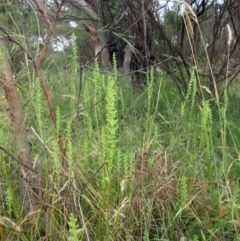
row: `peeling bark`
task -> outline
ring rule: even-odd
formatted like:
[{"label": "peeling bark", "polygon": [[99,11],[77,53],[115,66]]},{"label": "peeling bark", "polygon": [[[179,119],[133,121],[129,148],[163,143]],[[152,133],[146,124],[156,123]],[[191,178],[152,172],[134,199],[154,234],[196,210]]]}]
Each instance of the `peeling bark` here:
[{"label": "peeling bark", "polygon": [[30,154],[26,130],[23,128],[24,122],[24,114],[19,95],[16,87],[13,82],[14,78],[12,72],[9,62],[6,44],[4,40],[0,40],[0,44],[2,49],[3,58],[2,65],[2,70],[1,83],[2,87],[4,90],[5,94],[9,107],[9,115],[11,119],[13,126],[15,145],[18,157],[21,161],[30,166]]},{"label": "peeling bark", "polygon": [[27,175],[26,170],[31,169],[32,163],[31,164],[30,151],[27,135],[26,129],[24,127],[24,114],[19,95],[16,87],[14,84],[14,79],[12,71],[10,66],[8,54],[6,44],[4,40],[0,40],[0,46],[2,50],[2,71],[0,81],[1,86],[5,92],[5,96],[9,106],[9,116],[11,120],[13,128],[14,136],[14,142],[15,148],[19,162],[19,168],[15,169],[18,170],[21,180],[19,189],[20,193],[20,197],[22,201],[24,210],[26,213],[31,207],[31,205],[36,205],[36,200],[32,194],[30,199],[26,199],[26,192],[32,191],[29,185],[29,178]]}]

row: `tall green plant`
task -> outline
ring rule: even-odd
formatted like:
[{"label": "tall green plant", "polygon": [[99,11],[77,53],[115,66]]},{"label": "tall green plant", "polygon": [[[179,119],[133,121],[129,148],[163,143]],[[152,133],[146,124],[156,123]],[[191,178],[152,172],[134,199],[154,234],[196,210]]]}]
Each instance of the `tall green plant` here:
[{"label": "tall green plant", "polygon": [[200,144],[200,148],[205,148],[201,151],[204,151],[205,161],[207,169],[208,176],[208,180],[212,180],[213,176],[213,170],[214,160],[211,159],[212,147],[213,147],[212,142],[212,111],[210,106],[209,101],[202,101],[202,106],[201,121],[201,125]]},{"label": "tall green plant", "polygon": [[[107,173],[110,175],[112,171],[112,167],[114,162],[114,158],[117,152],[117,144],[118,140],[117,136],[118,126],[118,122],[117,101],[117,86],[116,84],[117,78],[115,77],[117,73],[113,73],[115,74],[115,76],[111,76],[109,75],[107,80],[106,95],[106,125],[102,128],[104,128],[103,134],[104,132],[104,137],[103,139],[105,143],[104,144],[104,159],[106,160],[107,166]],[[114,60],[114,65],[116,65],[116,60]],[[116,72],[116,66],[114,69],[115,69]]]},{"label": "tall green plant", "polygon": [[37,121],[38,129],[39,133],[42,138],[43,134],[43,105],[42,101],[43,97],[42,90],[41,88],[39,79],[37,78],[35,81],[35,93],[36,91],[35,100],[36,116],[37,116],[36,121]]},{"label": "tall green plant", "polygon": [[[118,140],[117,135],[118,127],[117,102],[117,90],[116,79],[117,81],[116,74],[118,73],[113,73],[116,75],[114,76],[109,75],[107,79],[106,94],[106,123],[102,130],[101,136],[102,148],[103,159],[106,163],[106,167],[104,173],[101,177],[102,189],[102,197],[103,199],[101,207],[105,209],[105,224],[106,234],[105,236],[106,240],[110,240],[111,220],[110,209],[111,211],[110,204],[111,200],[114,196],[114,189],[112,189],[113,176],[113,165],[117,156],[117,146]],[[114,58],[114,62],[116,66],[116,60]],[[116,67],[114,68],[116,72]]]},{"label": "tall green plant", "polygon": [[93,104],[96,104],[93,111],[94,111],[94,118],[93,120],[96,124],[98,128],[102,128],[101,127],[104,123],[104,115],[103,110],[104,108],[103,103],[105,83],[105,78],[104,74],[101,73],[99,63],[97,60],[94,63],[93,79],[92,81],[93,87],[91,95],[92,95],[93,99]]},{"label": "tall green plant", "polygon": [[70,213],[69,220],[68,224],[70,228],[69,231],[70,234],[69,239],[71,241],[81,241],[82,239],[82,232],[84,232],[80,229],[79,228],[77,223],[77,219],[75,217],[73,213]]},{"label": "tall green plant", "polygon": [[70,115],[71,117],[73,115],[76,108],[75,109],[76,103],[76,84],[78,77],[78,54],[76,41],[76,37],[74,33],[72,35],[72,46],[71,63],[71,67],[70,84],[70,91],[71,97],[70,101],[69,110],[71,112]]},{"label": "tall green plant", "polygon": [[60,137],[61,125],[62,124],[61,121],[62,120],[61,117],[60,108],[61,107],[57,106],[56,113],[56,118],[57,122],[56,123],[56,127],[55,134],[52,141],[53,158],[53,162],[55,177],[55,181],[58,188],[60,184],[60,182],[61,160],[60,162],[61,159],[59,147],[59,142],[58,138]]},{"label": "tall green plant", "polygon": [[66,144],[68,164],[69,174],[68,174],[70,179],[72,177],[73,165],[74,164],[73,159],[73,151],[72,134],[72,126],[71,121],[68,121],[66,129]]},{"label": "tall green plant", "polygon": [[147,111],[146,115],[147,121],[147,130],[150,126],[151,124],[151,119],[153,112],[153,108],[155,108],[151,105],[153,105],[153,91],[154,75],[154,70],[152,66],[147,72]]},{"label": "tall green plant", "polygon": [[185,97],[185,103],[189,101],[191,102],[191,113],[193,112],[195,105],[196,101],[197,87],[197,82],[196,75],[195,73],[196,69],[194,66],[191,71],[191,75],[188,85],[187,93]]}]

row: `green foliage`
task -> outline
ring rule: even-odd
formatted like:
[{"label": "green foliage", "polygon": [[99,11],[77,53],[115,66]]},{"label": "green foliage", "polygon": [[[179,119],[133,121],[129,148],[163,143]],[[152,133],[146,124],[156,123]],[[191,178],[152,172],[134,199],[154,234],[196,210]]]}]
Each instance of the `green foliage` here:
[{"label": "green foliage", "polygon": [[147,104],[147,126],[146,126],[148,129],[151,123],[150,122],[152,114],[153,106],[152,108],[153,100],[153,89],[154,75],[154,71],[152,66],[150,70],[148,70],[147,77],[147,101],[148,99]]},{"label": "green foliage", "polygon": [[57,105],[56,112],[56,138],[58,138],[60,136],[61,132],[62,125],[60,124],[62,124],[62,120],[60,111],[60,107],[58,106]]},{"label": "green foliage", "polygon": [[69,231],[70,235],[69,240],[72,241],[81,241],[82,239],[80,237],[82,232],[79,228],[77,223],[77,219],[75,217],[73,213],[70,213],[69,220],[68,224],[70,228]]},{"label": "green foliage", "polygon": [[106,138],[106,144],[104,152],[105,154],[105,159],[107,162],[108,170],[111,171],[113,162],[113,159],[116,152],[117,138],[116,133],[117,135],[118,126],[118,122],[116,106],[116,97],[117,93],[116,86],[116,79],[111,77],[109,77],[107,81],[107,85],[106,106],[106,124],[104,133]]},{"label": "green foliage", "polygon": [[36,116],[39,117],[35,119],[37,119],[38,129],[40,136],[43,136],[43,121],[42,123],[43,106],[42,101],[43,95],[40,84],[40,80],[38,79],[36,79],[35,82],[35,90],[36,94],[35,96],[35,100],[36,106],[35,104],[36,112]]},{"label": "green foliage", "polygon": [[[177,73],[182,67],[180,61],[170,60],[166,61],[181,88],[189,87],[183,100],[169,76],[162,75],[161,79],[157,79],[152,68],[148,69],[146,77],[146,86],[141,93],[134,92],[128,77],[119,76],[117,68],[117,57],[113,55],[113,73],[103,74],[98,61],[94,61],[90,69],[85,68],[86,57],[92,57],[92,42],[83,38],[89,33],[82,33],[82,27],[73,29],[65,19],[66,13],[74,13],[72,6],[68,5],[55,32],[56,36],[65,36],[72,44],[62,52],[57,52],[50,46],[47,57],[42,67],[42,74],[51,93],[56,113],[56,129],[51,122],[39,79],[34,76],[31,64],[21,56],[18,60],[15,55],[20,51],[17,46],[12,48],[13,66],[17,75],[16,83],[23,89],[22,98],[26,120],[23,128],[35,127],[39,137],[33,136],[29,130],[32,166],[39,174],[32,173],[28,168],[24,168],[29,185],[27,185],[25,198],[30,204],[26,213],[21,210],[24,204],[17,194],[21,177],[17,174],[20,164],[13,158],[18,156],[13,147],[14,139],[11,126],[7,108],[2,108],[0,122],[0,145],[6,148],[14,157],[0,151],[0,178],[1,182],[0,203],[1,216],[8,220],[14,220],[10,228],[0,227],[0,240],[100,240],[134,240],[138,241],[177,240],[184,236],[187,240],[239,240],[239,178],[240,174],[239,153],[240,134],[239,125],[239,97],[235,97],[225,90],[220,103],[216,103],[207,96],[198,96],[202,93],[197,70],[201,67],[196,66],[190,70],[190,78],[184,79],[188,70],[181,72],[181,79]],[[11,1],[12,4],[2,4],[0,9],[2,25],[7,28],[10,36],[28,49],[35,60],[41,48],[41,37],[46,35],[46,24],[38,18],[41,13],[22,1]],[[164,13],[166,36],[173,41],[173,55],[177,56],[180,52],[186,62],[191,54],[188,40],[184,37],[181,44],[179,41],[183,32],[182,17],[174,10]],[[120,17],[113,34],[115,38],[121,39],[118,49],[125,47],[126,43],[137,53],[128,37],[116,31],[122,26],[129,27],[126,14]],[[106,4],[103,16],[107,22],[126,10],[119,0],[112,3]],[[147,36],[154,36],[159,42],[152,43],[157,52],[165,53],[164,37],[155,29],[150,29]],[[83,73],[79,82],[78,55],[81,56],[80,65]],[[203,34],[210,42],[214,41],[205,27]],[[202,66],[206,66],[206,57],[196,58]],[[195,51],[203,53],[202,43],[197,43]],[[66,158],[66,166],[63,166],[63,154]],[[55,7],[55,3],[50,2],[48,6]],[[37,197],[37,202],[33,202],[32,196]],[[76,107],[78,93],[80,102]],[[221,36],[218,42],[224,42]],[[16,229],[21,226],[21,233]],[[61,152],[59,144],[62,140]],[[47,13],[52,16],[52,10]],[[178,37],[175,42],[176,32]]]},{"label": "green foliage", "polygon": [[57,138],[55,138],[52,140],[52,144],[51,148],[52,146],[53,156],[53,164],[55,172],[57,184],[59,183],[60,171],[61,166],[60,163],[60,155],[58,142]]},{"label": "green foliage", "polygon": [[104,121],[103,115],[103,107],[101,99],[103,98],[103,93],[105,86],[104,79],[104,75],[100,73],[99,65],[98,61],[95,61],[94,64],[93,80],[94,88],[89,94],[90,96],[93,95],[94,99],[94,104],[97,104],[98,102],[98,107],[96,108],[94,108],[94,120],[97,124],[101,126],[102,125]]},{"label": "green foliage", "polygon": [[147,230],[144,230],[143,241],[149,241],[149,235]]},{"label": "green foliage", "polygon": [[199,241],[198,237],[199,236],[195,235],[194,234],[193,241]]},{"label": "green foliage", "polygon": [[102,205],[107,207],[106,214],[106,240],[110,240],[110,235],[111,237],[110,230],[111,230],[110,225],[110,201],[113,196],[115,191],[112,188],[113,176],[112,176],[114,161],[117,155],[117,144],[118,140],[116,135],[118,130],[118,119],[116,105],[117,95],[116,82],[116,78],[109,76],[107,80],[106,92],[106,123],[102,130],[102,141],[103,143],[102,148],[104,161],[106,162],[106,170],[103,177],[102,181],[101,179],[103,195],[105,196],[105,200]]},{"label": "green foliage", "polygon": [[0,129],[0,146],[3,146],[4,142],[4,134],[2,129]]},{"label": "green foliage", "polygon": [[2,44],[0,47],[0,70],[2,73],[2,67],[3,57]]},{"label": "green foliage", "polygon": [[[54,136],[52,141],[53,159],[53,164],[55,172],[56,182],[57,186],[59,185],[60,179],[61,161],[60,162],[61,158],[59,148],[59,140],[62,126],[61,119],[60,107],[58,106],[56,110],[56,120],[57,118],[56,125],[56,132]],[[67,140],[69,141],[68,138]]]},{"label": "green foliage", "polygon": [[185,205],[186,205],[188,196],[188,191],[187,180],[185,176],[182,176],[180,180],[180,194],[181,192],[180,199],[180,205],[183,209]]},{"label": "green foliage", "polygon": [[203,101],[202,104],[201,128],[200,141],[200,148],[205,148],[205,160],[208,172],[208,178],[211,179],[213,172],[212,174],[213,168],[213,163],[211,158],[212,146],[211,132],[212,128],[212,112],[208,101]]},{"label": "green foliage", "polygon": [[[14,189],[10,182],[10,180],[7,188],[6,197],[7,210],[9,215],[9,216],[15,218],[19,219],[20,215],[20,207],[18,203],[16,193],[15,195]],[[7,178],[7,175],[6,176]]]},{"label": "green foliage", "polygon": [[70,120],[67,124],[66,131],[66,138],[67,154],[69,169],[69,177],[71,177],[72,170],[73,166],[73,148],[71,136],[72,130],[71,124]]},{"label": "green foliage", "polygon": [[[6,187],[5,200],[6,205],[2,208],[5,216],[20,222],[24,221],[21,228],[25,231],[20,234],[6,231],[12,240],[37,240],[46,237],[51,241],[60,240],[98,240],[175,240],[185,236],[188,240],[233,240],[240,237],[237,225],[238,220],[239,180],[240,169],[237,169],[239,148],[236,130],[236,117],[230,119],[228,110],[233,107],[226,91],[223,96],[223,102],[218,105],[207,98],[199,104],[197,80],[193,69],[187,93],[183,100],[177,96],[167,76],[155,81],[152,68],[148,72],[147,86],[142,93],[133,93],[125,79],[119,79],[115,64],[113,74],[102,74],[98,62],[94,62],[94,72],[84,70],[78,115],[76,115],[76,83],[74,83],[74,75],[68,78],[64,75],[57,80],[52,80],[49,85],[58,80],[61,85],[61,90],[52,89],[53,95],[58,97],[56,112],[56,129],[52,129],[44,104],[39,81],[34,82],[34,88],[30,88],[34,97],[27,113],[28,123],[35,123],[42,139],[52,154],[44,152],[37,141],[33,142],[34,166],[41,171],[43,178],[36,181],[35,185],[41,185],[39,195],[46,209],[35,206],[25,215],[21,213],[21,204],[15,192],[16,187],[13,181],[16,177],[9,162],[5,162],[6,156],[0,153],[1,163],[0,167],[2,180]],[[8,131],[9,126],[1,122],[0,143],[11,150],[12,138]],[[64,140],[63,147],[68,164],[65,168],[62,164],[62,157],[59,150],[59,136]],[[77,73],[76,56],[69,59],[72,63],[71,73]],[[68,102],[62,96],[71,96]],[[61,81],[66,78],[73,81]],[[31,223],[31,230],[26,226]]]},{"label": "green foliage", "polygon": [[195,105],[197,90],[197,82],[195,72],[195,68],[193,68],[191,72],[191,76],[188,84],[188,88],[185,98],[185,102],[189,101],[190,97],[191,99],[191,112],[192,112]]},{"label": "green foliage", "polygon": [[[70,81],[70,95],[71,93],[70,102],[70,106],[69,110],[72,111],[76,110],[75,109],[76,103],[76,85],[75,83],[78,76],[78,56],[77,58],[78,53],[77,50],[76,37],[74,33],[72,35],[72,47],[71,64],[71,73],[69,81]],[[69,113],[72,115],[75,113]]]}]

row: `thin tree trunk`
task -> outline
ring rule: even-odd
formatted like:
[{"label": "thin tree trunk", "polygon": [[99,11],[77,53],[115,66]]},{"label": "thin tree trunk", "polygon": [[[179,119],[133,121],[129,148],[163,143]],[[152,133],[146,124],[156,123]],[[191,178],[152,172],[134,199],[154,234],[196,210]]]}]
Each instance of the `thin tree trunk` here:
[{"label": "thin tree trunk", "polygon": [[8,54],[5,41],[1,40],[0,42],[2,50],[3,59],[2,60],[2,74],[1,83],[5,93],[6,98],[8,102],[9,108],[9,114],[13,126],[15,146],[18,158],[27,165],[31,166],[30,159],[30,154],[27,136],[26,130],[23,128],[24,120],[24,114],[17,88],[14,84],[14,79],[11,68],[9,62]]},{"label": "thin tree trunk", "polygon": [[[4,90],[5,94],[9,107],[9,116],[11,119],[14,135],[14,140],[15,150],[17,154],[18,160],[27,166],[31,167],[30,149],[28,143],[27,133],[24,127],[24,114],[19,95],[16,87],[14,84],[14,79],[11,68],[9,63],[9,59],[6,45],[6,41],[0,39],[0,46],[2,50],[2,75],[0,81],[1,86]],[[25,198],[27,189],[29,186],[27,175],[23,165],[20,165],[19,169],[19,175],[21,176],[20,197],[24,204],[23,207],[25,211],[29,210],[30,201],[33,205],[34,198],[32,198],[33,195],[30,196],[30,199],[26,200]]]},{"label": "thin tree trunk", "polygon": [[[107,71],[111,71],[112,69],[112,65],[109,50],[107,46],[106,33],[105,31],[102,31],[98,33],[101,40],[102,46],[101,57],[101,61],[103,70]],[[101,0],[97,0],[96,2],[97,8],[97,13],[99,22],[98,27],[100,29],[106,29],[105,23],[104,12],[104,8],[103,4]]]},{"label": "thin tree trunk", "polygon": [[[107,47],[103,47],[101,53],[101,58],[102,66],[105,71],[111,71],[112,69],[112,63],[111,63],[109,51]],[[103,37],[102,38],[103,40]]]},{"label": "thin tree trunk", "polygon": [[130,72],[130,64],[132,56],[132,50],[130,45],[128,43],[124,49],[124,59],[122,68],[125,74],[129,74]]}]

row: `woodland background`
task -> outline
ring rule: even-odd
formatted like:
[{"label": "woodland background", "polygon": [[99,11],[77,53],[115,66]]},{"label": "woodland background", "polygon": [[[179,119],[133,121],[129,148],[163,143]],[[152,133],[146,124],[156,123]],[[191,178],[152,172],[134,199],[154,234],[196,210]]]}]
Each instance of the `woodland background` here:
[{"label": "woodland background", "polygon": [[239,118],[240,24],[240,2],[236,0],[215,1],[205,0],[170,1],[140,0],[21,0],[17,1],[3,0],[0,4],[0,41],[1,85],[0,133],[0,240],[105,240],[109,241],[132,240],[154,241],[191,240],[240,240],[239,178],[240,170],[239,158],[240,142]]}]

